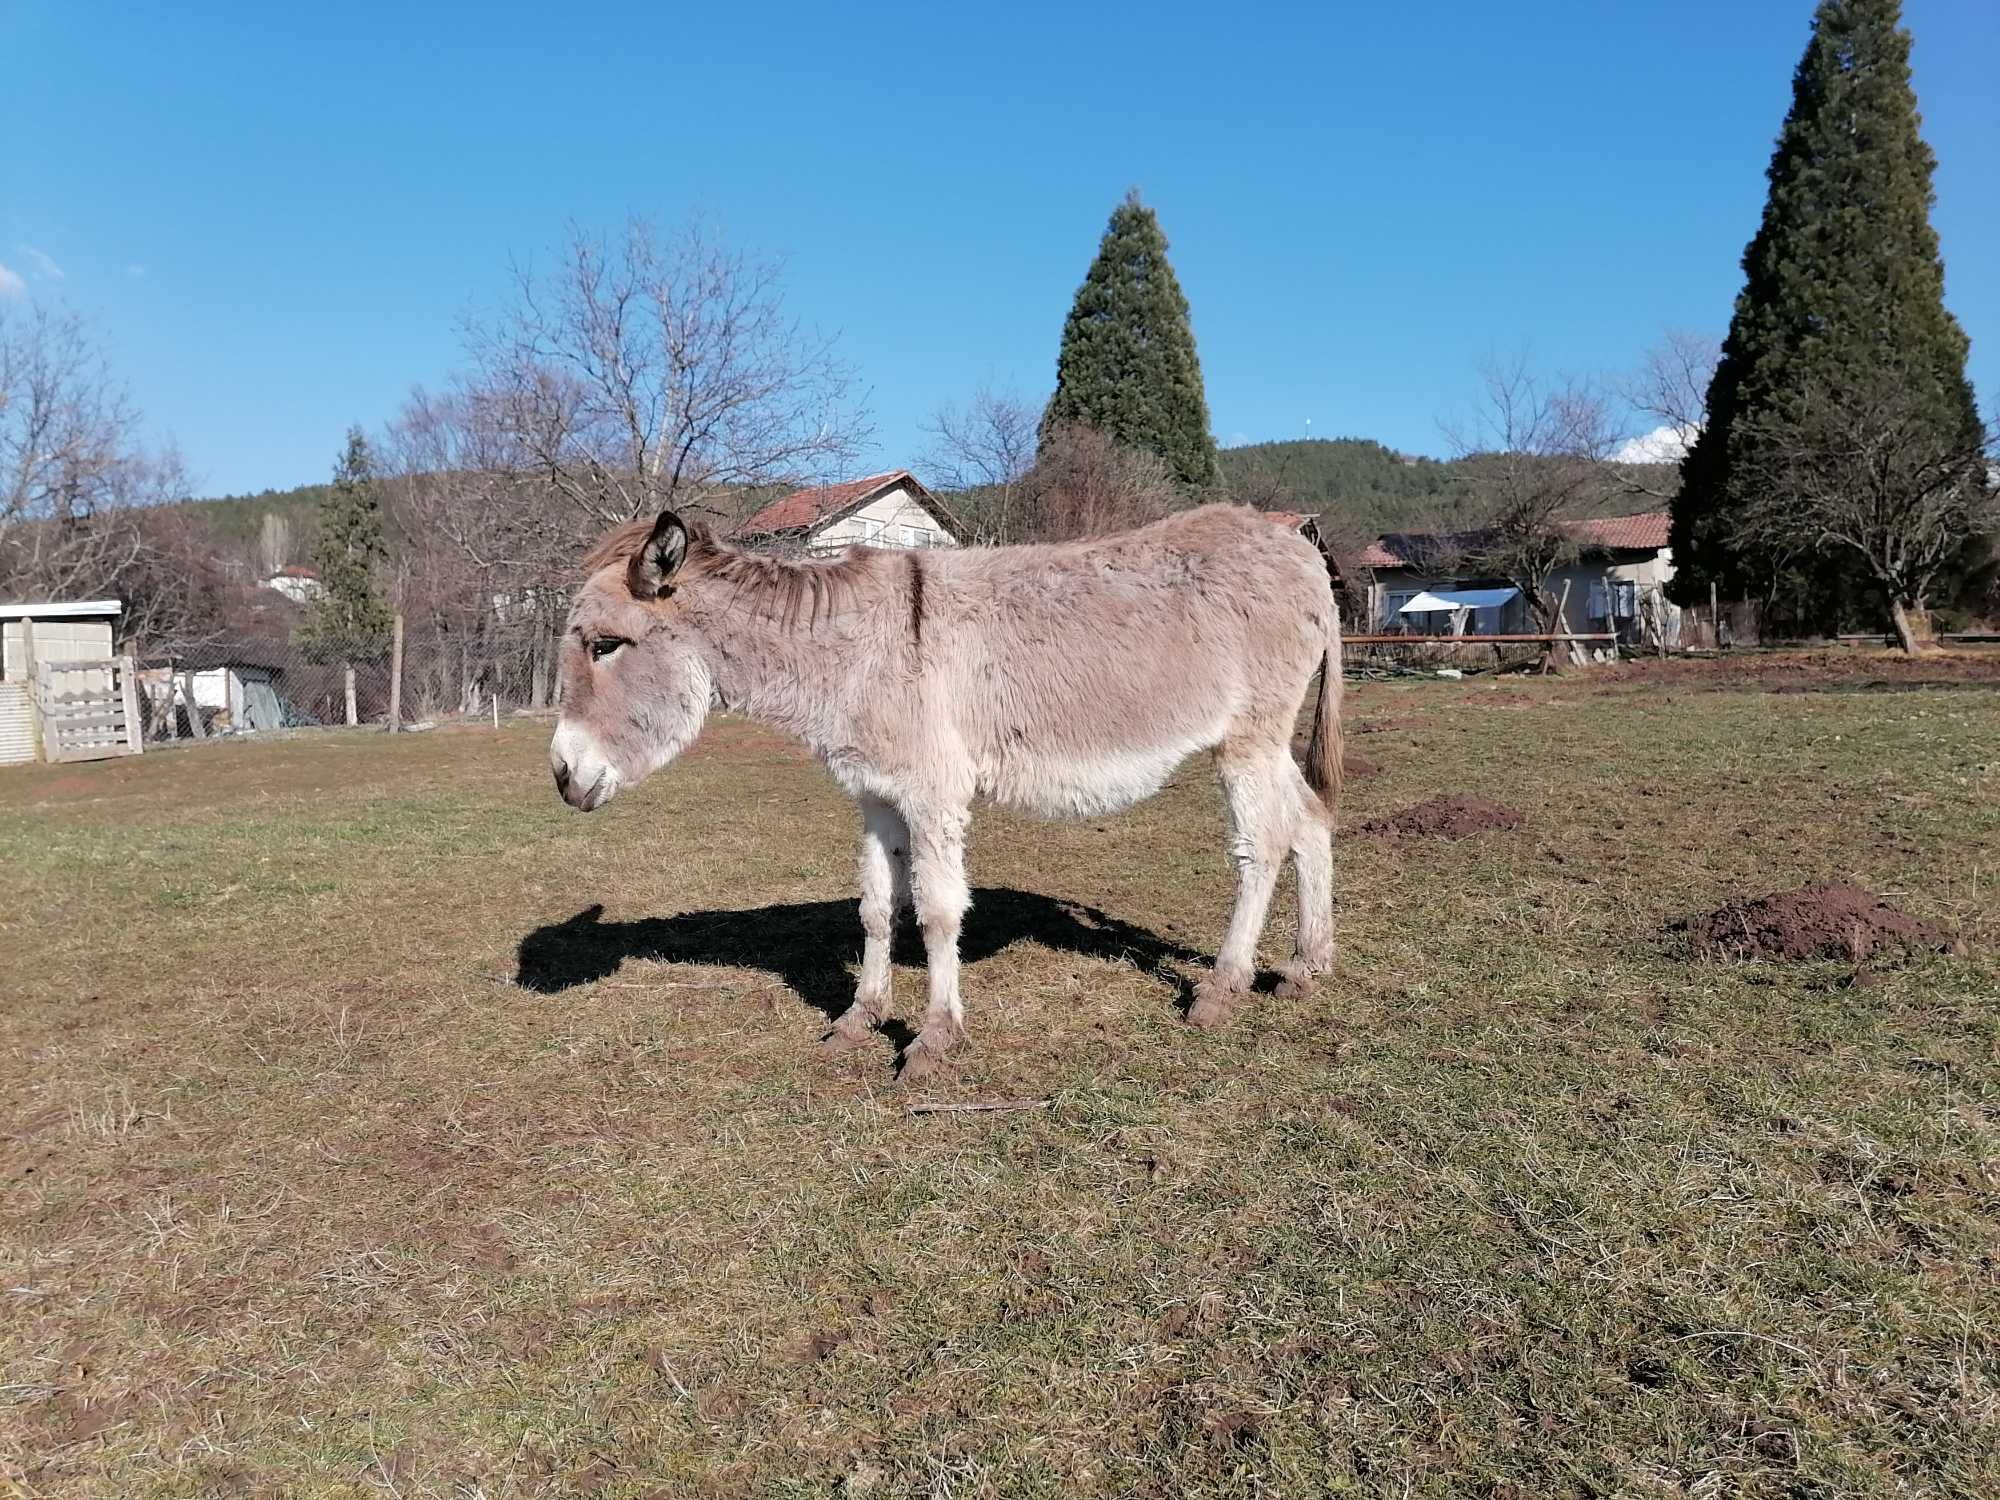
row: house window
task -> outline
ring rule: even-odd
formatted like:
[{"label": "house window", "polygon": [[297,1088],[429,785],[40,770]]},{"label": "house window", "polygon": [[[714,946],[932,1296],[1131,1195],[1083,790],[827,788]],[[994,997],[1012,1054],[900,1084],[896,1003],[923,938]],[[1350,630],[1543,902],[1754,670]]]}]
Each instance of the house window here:
[{"label": "house window", "polygon": [[1409,624],[1399,614],[1401,608],[1415,598],[1417,591],[1407,590],[1385,592],[1381,616],[1378,622],[1378,628],[1386,629]]},{"label": "house window", "polygon": [[1632,580],[1619,580],[1612,583],[1615,619],[1628,620],[1637,618],[1637,583]]},{"label": "house window", "polygon": [[877,519],[862,518],[859,522],[861,539],[865,542],[874,542],[880,539],[884,529],[884,523]]},{"label": "house window", "polygon": [[906,547],[916,547],[921,545],[922,534],[919,528],[907,525],[897,527],[899,545]]}]

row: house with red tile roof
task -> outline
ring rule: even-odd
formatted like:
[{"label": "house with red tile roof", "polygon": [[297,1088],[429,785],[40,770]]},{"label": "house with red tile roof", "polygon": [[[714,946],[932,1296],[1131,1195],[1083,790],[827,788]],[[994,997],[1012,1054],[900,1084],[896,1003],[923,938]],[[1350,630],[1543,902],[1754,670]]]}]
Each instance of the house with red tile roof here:
[{"label": "house with red tile roof", "polygon": [[853,544],[897,549],[957,546],[964,540],[963,528],[950,511],[907,470],[896,470],[844,483],[801,489],[772,502],[749,516],[735,530],[733,539],[753,547],[828,555]]},{"label": "house with red tile roof", "polygon": [[[1465,557],[1478,551],[1478,534],[1393,533],[1382,535],[1360,553],[1359,563],[1370,575],[1368,590],[1371,632],[1455,635],[1526,633],[1537,630],[1518,591],[1508,580],[1469,573]],[[1573,521],[1565,527],[1577,544],[1577,561],[1553,573],[1549,587],[1560,598],[1567,583],[1563,629],[1581,633],[1614,633],[1632,643],[1676,642],[1680,610],[1665,599],[1664,588],[1674,575],[1666,511]]]}]

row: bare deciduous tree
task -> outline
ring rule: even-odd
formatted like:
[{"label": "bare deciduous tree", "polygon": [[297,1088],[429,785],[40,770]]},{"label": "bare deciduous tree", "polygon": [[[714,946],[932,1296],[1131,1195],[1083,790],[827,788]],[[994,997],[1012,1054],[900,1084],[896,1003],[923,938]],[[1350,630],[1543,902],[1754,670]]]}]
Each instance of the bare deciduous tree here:
[{"label": "bare deciduous tree", "polygon": [[1935,417],[1911,393],[1914,385],[1892,370],[1875,370],[1845,388],[1818,384],[1784,407],[1744,421],[1745,476],[1753,496],[1736,520],[1736,536],[1744,546],[1776,552],[1843,552],[1861,560],[1884,592],[1893,627],[1905,652],[1919,651],[1916,621],[1923,614],[1932,584],[1969,538],[1994,529],[1998,518],[1988,464],[1995,440],[1995,428],[1942,438]]},{"label": "bare deciduous tree", "polygon": [[79,316],[38,303],[21,313],[0,308],[0,593],[58,598],[133,594],[125,628],[138,632],[196,612],[188,597],[175,597],[171,572],[147,566],[148,549],[177,530],[144,508],[185,497],[187,485],[177,452],[147,453],[139,441],[139,415]]},{"label": "bare deciduous tree", "polygon": [[963,407],[943,405],[920,427],[931,440],[922,458],[926,478],[934,490],[950,495],[978,542],[1002,542],[1017,539],[1023,486],[1036,459],[1040,405],[982,387]]},{"label": "bare deciduous tree", "polygon": [[494,319],[469,323],[466,338],[475,366],[467,391],[481,408],[482,425],[505,440],[510,463],[531,466],[557,496],[599,528],[692,501],[716,506],[744,487],[822,478],[852,462],[870,433],[852,371],[836,357],[834,338],[809,331],[784,309],[778,262],[729,249],[697,222],[665,238],[648,222],[635,218],[614,242],[576,229],[552,272],[517,269],[511,303]]},{"label": "bare deciduous tree", "polygon": [[444,654],[456,681],[425,690],[428,700],[475,709],[485,681],[504,657],[527,662],[529,704],[541,707],[552,684],[554,641],[576,558],[601,528],[586,511],[568,503],[520,449],[511,433],[489,420],[490,410],[475,392],[459,389],[440,393],[414,392],[390,427],[383,446],[386,503],[399,538],[391,593],[397,607],[450,649]]},{"label": "bare deciduous tree", "polygon": [[1690,442],[1705,423],[1707,395],[1719,357],[1719,345],[1713,337],[1686,330],[1667,330],[1660,343],[1647,351],[1640,368],[1627,384],[1624,393],[1631,404],[1674,431],[1683,443]]},{"label": "bare deciduous tree", "polygon": [[1164,459],[1152,454],[1122,447],[1106,434],[1086,426],[1064,425],[1049,430],[1035,464],[1021,483],[1020,540],[1055,541],[1104,534],[1142,525],[1168,514],[1182,504],[1183,494]]},{"label": "bare deciduous tree", "polygon": [[1533,374],[1524,356],[1484,364],[1482,399],[1471,419],[1445,429],[1459,456],[1453,499],[1462,522],[1448,537],[1459,570],[1502,579],[1519,589],[1539,632],[1561,632],[1560,599],[1549,586],[1553,575],[1579,555],[1573,521],[1595,512],[1623,484],[1609,462],[1619,437],[1603,396],[1587,383],[1565,379],[1547,381]]}]

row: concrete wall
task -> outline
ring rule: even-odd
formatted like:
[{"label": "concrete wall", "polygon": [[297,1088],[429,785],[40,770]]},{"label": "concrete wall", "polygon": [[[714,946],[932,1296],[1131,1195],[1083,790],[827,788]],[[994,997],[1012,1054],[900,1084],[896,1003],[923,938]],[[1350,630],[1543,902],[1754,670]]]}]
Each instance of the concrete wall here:
[{"label": "concrete wall", "polygon": [[[34,620],[34,648],[37,661],[57,661],[107,660],[114,655],[112,622],[108,619],[57,618]],[[24,621],[9,619],[0,624],[0,676],[12,681],[25,680],[26,673]]]}]

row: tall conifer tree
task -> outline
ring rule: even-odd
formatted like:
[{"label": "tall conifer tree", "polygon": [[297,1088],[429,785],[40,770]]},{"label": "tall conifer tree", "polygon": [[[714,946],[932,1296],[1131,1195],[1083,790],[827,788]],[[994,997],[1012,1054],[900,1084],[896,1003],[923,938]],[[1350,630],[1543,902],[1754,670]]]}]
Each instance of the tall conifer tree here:
[{"label": "tall conifer tree", "polygon": [[1113,212],[1096,257],[1078,291],[1063,332],[1055,390],[1042,420],[1043,436],[1058,426],[1077,424],[1100,430],[1122,445],[1159,455],[1183,484],[1208,484],[1217,478],[1217,460],[1187,300],[1167,258],[1168,243],[1154,212],[1142,204],[1135,189]]},{"label": "tall conifer tree", "polygon": [[1826,398],[1869,389],[1891,374],[1934,431],[1940,451],[1978,445],[1979,418],[1965,369],[1969,340],[1943,305],[1943,266],[1930,215],[1935,157],[1922,139],[1899,0],[1821,0],[1793,86],[1793,98],[1767,171],[1769,190],[1761,226],[1743,256],[1745,279],[1708,394],[1705,427],[1682,463],[1671,536],[1678,571],[1673,591],[1686,604],[1706,599],[1711,580],[1730,598],[1783,596],[1825,612],[1856,585],[1853,559],[1748,541],[1737,525],[1764,478],[1784,467],[1767,448],[1786,435],[1786,414]]}]

